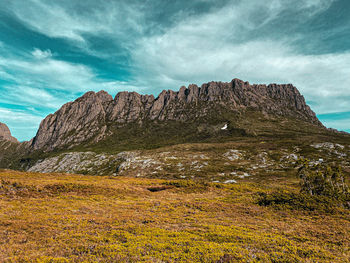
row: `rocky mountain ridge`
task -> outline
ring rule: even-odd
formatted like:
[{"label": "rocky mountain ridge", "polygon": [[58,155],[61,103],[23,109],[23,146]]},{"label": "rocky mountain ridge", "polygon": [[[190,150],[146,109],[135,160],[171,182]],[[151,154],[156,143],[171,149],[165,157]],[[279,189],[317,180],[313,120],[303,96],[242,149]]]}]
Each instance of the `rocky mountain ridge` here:
[{"label": "rocky mountain ridge", "polygon": [[294,86],[290,84],[253,85],[238,79],[234,79],[230,82],[209,82],[199,87],[193,84],[188,87],[181,87],[179,91],[163,90],[156,98],[152,95],[141,95],[135,92],[119,92],[114,98],[105,91],[96,92],[88,92],[76,100],[63,105],[56,113],[48,115],[41,123],[38,132],[34,138],[31,146],[33,150],[41,150],[50,151],[62,147],[69,148],[88,140],[99,141],[113,133],[108,128],[112,125],[121,125],[129,123],[142,123],[146,121],[171,121],[186,122],[206,116],[220,106],[232,112],[241,112],[247,109],[251,109],[266,115],[292,117],[315,125],[322,126],[315,114],[305,102],[304,98]]},{"label": "rocky mountain ridge", "polygon": [[9,141],[9,142],[18,143],[18,140],[14,137],[12,136],[10,131],[7,125],[3,123],[0,122],[0,140]]}]

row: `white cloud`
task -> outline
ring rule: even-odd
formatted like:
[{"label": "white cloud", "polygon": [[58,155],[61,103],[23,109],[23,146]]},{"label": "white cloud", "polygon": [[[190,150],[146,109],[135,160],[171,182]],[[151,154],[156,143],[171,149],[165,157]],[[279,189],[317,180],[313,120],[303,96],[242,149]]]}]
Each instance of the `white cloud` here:
[{"label": "white cloud", "polygon": [[5,103],[12,103],[18,105],[29,107],[44,108],[55,109],[59,108],[62,104],[67,103],[66,98],[62,98],[61,96],[55,96],[48,90],[24,86],[13,85],[11,86],[6,86],[2,87],[2,93],[3,93],[0,97],[0,102]]},{"label": "white cloud", "polygon": [[[69,92],[80,92],[92,89],[96,89],[98,86],[98,80],[96,74],[87,66],[54,59],[49,57],[43,60],[33,59],[29,59],[25,57],[19,58],[5,58],[0,56],[0,66],[7,74],[11,80],[15,80],[19,86],[28,86],[45,89],[50,89],[61,90]],[[15,73],[16,78],[12,78]]]},{"label": "white cloud", "polygon": [[[102,35],[106,34],[120,41],[130,52],[132,61],[135,83],[101,81],[91,69],[86,66],[53,59],[50,50],[35,49],[31,54],[37,58],[46,58],[41,61],[13,61],[9,64],[24,73],[19,75],[23,80],[21,85],[30,86],[34,76],[38,83],[50,83],[50,88],[76,91],[97,90],[102,86],[106,89],[114,91],[117,86],[127,89],[155,91],[154,89],[175,88],[190,82],[199,84],[213,80],[228,80],[237,77],[254,82],[291,82],[299,88],[309,101],[319,102],[312,107],[319,113],[341,111],[340,107],[349,107],[349,102],[341,98],[349,94],[349,54],[309,56],[298,54],[289,43],[293,40],[289,35],[280,40],[265,38],[258,40],[247,40],[243,38],[288,12],[300,13],[299,20],[306,20],[328,9],[334,0],[300,0],[291,2],[287,0],[245,1],[233,2],[216,11],[197,16],[186,17],[179,15],[173,27],[166,30],[160,35],[146,35],[142,34],[147,26],[145,22],[144,3],[137,6],[122,2],[106,2],[97,8],[84,12],[67,2],[51,2],[36,0],[30,0],[30,4],[25,6],[19,1],[11,1],[10,6],[12,11],[23,21],[36,30],[51,37],[61,37],[77,41],[77,46],[84,42],[84,34]],[[91,50],[95,55],[100,52]],[[88,3],[83,7],[90,7]]]},{"label": "white cloud", "polygon": [[0,118],[1,122],[7,123],[9,122],[18,121],[23,124],[24,123],[28,121],[29,122],[34,122],[32,121],[38,122],[36,121],[41,121],[41,117],[30,114],[24,111],[7,109],[8,108],[0,108]]},{"label": "white cloud", "polygon": [[[228,81],[235,77],[255,83],[293,83],[305,95],[306,99],[314,102],[313,109],[319,113],[343,111],[350,108],[350,101],[344,96],[350,96],[350,53],[318,55],[304,55],[297,52],[290,43],[293,39],[287,36],[281,40],[262,38],[263,39],[241,41],[239,37],[259,28],[280,15],[286,10],[302,11],[306,19],[327,9],[332,1],[314,0],[297,1],[296,3],[282,0],[271,0],[257,3],[255,0],[248,3],[242,1],[240,5],[233,6],[199,17],[188,17],[160,36],[144,37],[137,42],[137,46],[131,53],[135,65],[140,65],[134,70],[138,77],[147,80],[151,87],[166,88],[173,88],[189,82],[199,84],[213,80],[219,80]],[[261,15],[261,19],[255,20],[255,17]]]},{"label": "white cloud", "polygon": [[37,48],[35,48],[31,53],[35,58],[39,59],[43,59],[47,58],[52,57],[52,55],[51,50],[47,49],[49,50],[41,50]]},{"label": "white cloud", "polygon": [[134,81],[130,80],[131,81],[106,81],[102,82],[99,84],[99,88],[104,90],[108,92],[112,95],[116,95],[117,92],[124,91],[134,91],[142,93],[145,92],[146,88],[142,83],[138,81]]},{"label": "white cloud", "polygon": [[[102,50],[91,49],[87,40],[86,35],[107,36],[112,41],[116,41],[130,52],[130,63],[132,67],[133,80],[123,82],[100,79],[95,71],[84,65],[55,59],[50,50],[35,49],[29,58],[0,58],[0,76],[17,82],[13,88],[18,90],[14,93],[15,97],[22,92],[32,99],[49,107],[56,107],[60,102],[49,96],[55,97],[49,90],[59,90],[68,94],[62,100],[88,90],[96,90],[105,89],[113,95],[120,90],[131,90],[156,93],[161,89],[176,89],[182,85],[192,83],[199,84],[213,80],[229,81],[235,77],[255,83],[293,83],[305,96],[307,100],[313,102],[312,107],[318,114],[350,110],[350,53],[314,55],[300,54],[292,44],[295,38],[304,36],[286,35],[278,39],[267,35],[254,38],[255,34],[266,26],[289,13],[294,12],[303,23],[329,8],[334,0],[269,0],[233,1],[222,8],[205,14],[186,16],[179,14],[170,28],[164,28],[156,34],[146,33],[148,26],[144,12],[144,4],[134,5],[125,4],[120,1],[106,1],[98,8],[87,11],[72,8],[71,1],[56,1],[28,0],[28,4],[23,5],[23,1],[9,1],[11,11],[29,27],[50,37],[67,39],[87,53],[114,60],[113,55]],[[43,93],[35,99],[35,93],[48,89],[48,94]],[[23,87],[36,87],[32,91]]]},{"label": "white cloud", "polygon": [[109,34],[118,39],[122,38],[127,40],[127,36],[133,33],[140,33],[143,29],[142,23],[137,23],[143,15],[141,11],[143,4],[139,4],[133,7],[130,3],[121,1],[105,1],[100,5],[85,3],[81,5],[80,1],[55,1],[27,0],[26,5],[20,0],[14,0],[9,2],[9,7],[12,12],[29,27],[41,33],[50,37],[63,38],[74,41],[79,46],[88,50],[87,42],[85,44],[85,34],[90,34],[99,36]]},{"label": "white cloud", "polygon": [[4,108],[0,108],[0,122],[6,123],[6,124],[10,129],[12,135],[21,141],[30,140],[33,135],[35,135],[37,129],[42,118],[42,117],[38,115],[32,114],[26,111],[16,110]]},{"label": "white cloud", "polygon": [[74,16],[68,13],[65,9],[55,2],[48,2],[33,0],[28,0],[24,6],[22,1],[12,1],[10,4],[12,9],[18,17],[20,19],[36,30],[45,34],[51,37],[63,37],[72,39],[78,41],[85,41],[81,36],[81,33],[90,31],[91,28],[98,30],[104,29],[95,23],[95,19],[80,21],[79,16]]}]

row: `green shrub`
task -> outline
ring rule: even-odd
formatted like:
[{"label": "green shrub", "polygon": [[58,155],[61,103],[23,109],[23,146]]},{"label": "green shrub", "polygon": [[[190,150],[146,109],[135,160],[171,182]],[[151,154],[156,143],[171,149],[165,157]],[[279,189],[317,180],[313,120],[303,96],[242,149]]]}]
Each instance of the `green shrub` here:
[{"label": "green shrub", "polygon": [[340,167],[334,168],[325,164],[320,164],[312,165],[310,161],[306,159],[300,159],[297,164],[299,165],[298,174],[300,178],[300,184],[301,188],[299,193],[295,193],[286,191],[276,191],[268,194],[266,193],[258,193],[258,204],[262,206],[271,206],[278,209],[292,209],[310,211],[328,212],[332,213],[343,208],[350,208],[350,199],[349,188],[345,180],[344,176]]},{"label": "green shrub", "polygon": [[314,211],[332,213],[336,212],[336,211],[343,206],[335,199],[331,197],[323,196],[312,196],[307,194],[301,193],[295,193],[284,191],[276,191],[268,194],[263,192],[258,193],[258,204],[262,206],[270,206],[275,208],[279,210],[291,210]]},{"label": "green shrub", "polygon": [[301,192],[312,195],[320,195],[332,197],[344,201],[350,201],[349,188],[345,181],[344,175],[342,172],[341,167],[337,167],[335,168],[325,164],[310,165],[310,161],[306,159],[303,159],[299,161],[300,166],[298,170],[298,175],[302,181],[300,181],[301,187]]}]

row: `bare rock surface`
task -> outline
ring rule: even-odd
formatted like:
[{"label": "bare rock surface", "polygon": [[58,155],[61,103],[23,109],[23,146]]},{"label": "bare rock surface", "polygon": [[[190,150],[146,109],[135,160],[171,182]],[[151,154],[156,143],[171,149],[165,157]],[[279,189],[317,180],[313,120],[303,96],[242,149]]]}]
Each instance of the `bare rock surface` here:
[{"label": "bare rock surface", "polygon": [[55,172],[76,173],[102,175],[108,174],[113,173],[116,166],[116,162],[119,161],[117,156],[104,154],[98,154],[91,152],[71,152],[69,153],[64,153],[54,157],[44,159],[38,161],[35,165],[28,169],[28,171],[33,172],[39,172],[48,173]]},{"label": "bare rock surface", "polygon": [[14,137],[12,136],[10,131],[7,125],[3,123],[0,122],[0,140],[2,140],[9,141],[14,143],[18,143],[18,140]]},{"label": "bare rock surface", "polygon": [[105,107],[108,102],[114,99],[107,93],[103,91],[97,92],[99,93],[91,92],[87,93],[73,102],[70,102],[64,105],[54,114],[48,115],[41,123],[38,131],[33,140],[32,146],[34,150],[43,149],[51,150],[64,145],[74,146],[80,143],[96,136],[103,137],[103,134],[106,129],[104,124],[106,117]]}]

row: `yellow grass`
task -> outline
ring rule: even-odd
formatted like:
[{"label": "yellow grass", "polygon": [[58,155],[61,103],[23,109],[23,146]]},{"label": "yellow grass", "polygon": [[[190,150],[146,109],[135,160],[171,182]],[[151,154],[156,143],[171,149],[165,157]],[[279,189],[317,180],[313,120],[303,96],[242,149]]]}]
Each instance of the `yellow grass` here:
[{"label": "yellow grass", "polygon": [[[0,206],[0,262],[7,262],[250,262],[349,262],[350,220],[347,211],[334,214],[262,207],[257,204],[257,192],[267,192],[280,187],[293,191],[297,189],[296,181],[291,179],[282,183],[276,182],[267,185],[242,181],[234,185],[214,184],[189,181],[178,181],[174,183],[165,180],[118,177],[104,177],[58,174],[44,174],[7,171],[0,171]],[[147,189],[152,187],[166,190],[152,192]]]}]

